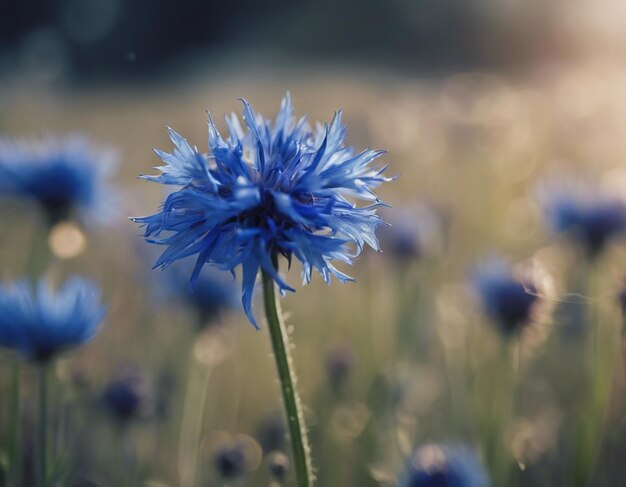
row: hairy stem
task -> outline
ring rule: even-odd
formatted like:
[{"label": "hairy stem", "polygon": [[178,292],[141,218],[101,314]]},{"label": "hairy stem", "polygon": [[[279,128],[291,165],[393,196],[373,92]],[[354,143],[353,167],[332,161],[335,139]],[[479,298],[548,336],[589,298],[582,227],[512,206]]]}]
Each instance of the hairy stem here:
[{"label": "hairy stem", "polygon": [[282,395],[287,417],[287,422],[291,440],[296,479],[298,487],[310,487],[312,482],[310,454],[300,399],[295,388],[296,381],[293,363],[290,352],[289,338],[283,321],[279,303],[275,291],[275,285],[271,275],[263,271],[262,276],[265,310],[274,354],[278,371]]}]

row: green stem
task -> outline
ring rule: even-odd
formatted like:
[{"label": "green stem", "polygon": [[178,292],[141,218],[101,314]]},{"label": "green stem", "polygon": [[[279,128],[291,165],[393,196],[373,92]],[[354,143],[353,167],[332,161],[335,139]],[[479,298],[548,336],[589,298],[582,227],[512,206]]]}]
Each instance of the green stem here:
[{"label": "green stem", "polygon": [[[289,338],[284,323],[275,291],[275,286],[272,276],[263,270],[262,277],[265,310],[274,354],[276,362],[284,405],[286,410],[288,427],[291,439],[295,472],[298,487],[310,487],[313,483],[311,472],[311,464],[308,444],[300,399],[295,388],[296,381],[293,363],[290,352]],[[276,258],[273,263],[277,267]]]},{"label": "green stem", "polygon": [[395,295],[396,299],[396,319],[392,362],[390,366],[391,374],[388,380],[387,395],[389,422],[390,443],[384,446],[388,451],[390,465],[394,469],[398,468],[400,464],[401,449],[399,439],[398,411],[396,400],[396,388],[404,386],[404,379],[401,366],[412,358],[408,351],[412,344],[412,331],[408,325],[410,321],[410,315],[407,311],[406,288],[406,268],[400,266],[394,274],[396,289]]},{"label": "green stem", "polygon": [[181,487],[192,487],[196,486],[197,468],[205,409],[207,391],[212,368],[197,361],[192,353],[186,391],[180,435],[178,464],[180,483]]},{"label": "green stem", "polygon": [[484,438],[485,460],[495,486],[511,486],[512,460],[503,443],[504,436],[513,411],[514,390],[513,373],[510,360],[508,343],[500,343],[498,352],[487,363],[483,364],[478,372],[481,376],[478,390],[474,391],[479,395],[476,403],[478,408],[479,422],[482,426]]},{"label": "green stem", "polygon": [[21,425],[20,404],[21,378],[20,374],[21,366],[19,360],[15,359],[12,365],[11,388],[11,407],[10,442],[10,467],[11,471],[10,478],[10,485],[18,485],[20,481],[21,457]]},{"label": "green stem", "polygon": [[45,226],[36,229],[32,237],[32,243],[27,257],[26,264],[27,275],[34,281],[41,277],[45,272],[51,257],[50,249],[48,245],[48,237],[51,226]]},{"label": "green stem", "polygon": [[48,396],[47,377],[47,365],[43,364],[38,368],[39,375],[38,379],[39,391],[39,412],[38,435],[38,486],[45,487],[47,479],[47,408]]},{"label": "green stem", "polygon": [[585,392],[575,410],[577,426],[577,433],[574,456],[574,486],[584,487],[589,484],[595,458],[595,454],[598,418],[603,418],[602,401],[598,402],[599,397],[598,393],[602,378],[598,378],[598,348],[600,319],[598,313],[598,305],[596,298],[598,292],[597,283],[597,268],[595,262],[589,262],[585,270],[583,295],[587,298],[586,327],[581,339],[582,355],[584,368]]}]

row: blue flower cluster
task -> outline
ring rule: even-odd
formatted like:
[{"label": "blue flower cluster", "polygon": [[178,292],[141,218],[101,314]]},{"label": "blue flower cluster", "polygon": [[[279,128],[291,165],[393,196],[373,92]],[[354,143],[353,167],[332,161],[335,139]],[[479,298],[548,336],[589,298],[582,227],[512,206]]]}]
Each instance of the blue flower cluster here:
[{"label": "blue flower cluster", "polygon": [[108,221],[114,212],[115,191],[107,182],[116,166],[115,154],[111,149],[95,147],[88,138],[76,135],[63,138],[50,137],[39,140],[14,140],[0,137],[0,197],[15,197],[37,201],[45,211],[51,223],[65,219],[78,217],[86,223],[102,223]]},{"label": "blue flower cluster", "polygon": [[399,487],[488,487],[490,483],[484,468],[473,451],[461,446],[441,445],[433,444],[420,447],[409,462],[398,484]]},{"label": "blue flower cluster", "polygon": [[99,288],[94,284],[77,276],[68,280],[55,292],[43,281],[39,281],[34,292],[31,285],[26,281],[0,286],[0,346],[14,350],[29,360],[44,363],[50,361],[63,351],[89,341],[95,334],[107,311],[101,302]]},{"label": "blue flower cluster", "polygon": [[[252,311],[252,299],[256,278],[260,269],[272,276],[282,291],[294,291],[279,275],[273,260],[280,254],[291,260],[294,256],[302,265],[303,280],[308,283],[315,268],[327,283],[333,275],[341,281],[351,280],[348,276],[337,269],[332,262],[339,261],[350,264],[366,244],[378,250],[375,229],[382,221],[375,212],[381,203],[373,190],[389,178],[383,177],[384,167],[372,169],[369,165],[381,155],[381,151],[367,150],[357,153],[344,145],[346,131],[339,111],[330,124],[311,129],[304,118],[295,120],[289,95],[287,95],[274,122],[255,114],[247,102],[243,100],[244,131],[235,113],[226,118],[230,133],[227,139],[222,138],[210,116],[208,141],[210,155],[203,154],[171,129],[170,136],[175,148],[171,154],[156,150],[166,165],[158,168],[162,174],[157,176],[144,176],[147,180],[182,187],[169,195],[158,213],[133,220],[145,226],[145,238],[149,242],[167,247],[154,266],[164,268],[176,260],[195,255],[197,259],[191,278],[196,280],[205,263],[232,272],[241,265],[243,306],[250,321],[257,327]],[[357,207],[349,198],[370,201],[366,207]]]}]

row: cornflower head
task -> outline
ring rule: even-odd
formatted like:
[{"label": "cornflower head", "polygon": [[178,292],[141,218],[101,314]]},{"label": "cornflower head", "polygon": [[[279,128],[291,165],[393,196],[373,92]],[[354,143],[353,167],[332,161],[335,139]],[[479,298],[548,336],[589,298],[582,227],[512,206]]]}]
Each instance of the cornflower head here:
[{"label": "cornflower head", "polygon": [[101,302],[100,291],[96,285],[79,277],[74,277],[67,280],[55,293],[45,281],[39,281],[34,289],[26,280],[6,285],[0,287],[0,346],[14,350],[24,357],[35,362],[44,363],[51,361],[61,352],[85,343],[92,339],[106,313],[106,309]]},{"label": "cornflower head", "polygon": [[[196,281],[205,263],[233,273],[240,266],[242,270],[242,298],[244,310],[252,324],[257,327],[252,310],[252,299],[256,278],[260,268],[272,277],[282,291],[295,291],[278,274],[274,261],[280,254],[290,261],[294,257],[301,263],[303,282],[310,282],[314,268],[328,284],[332,275],[343,282],[352,279],[332,265],[334,260],[350,264],[366,244],[379,251],[375,230],[382,221],[375,211],[382,203],[372,190],[391,178],[382,177],[386,166],[374,169],[369,165],[383,153],[368,149],[358,153],[344,146],[346,131],[339,111],[330,125],[310,127],[304,118],[295,120],[290,95],[286,95],[275,121],[270,121],[255,113],[246,101],[242,100],[245,131],[235,113],[226,117],[230,137],[223,139],[209,115],[208,128],[208,144],[211,154],[203,154],[170,128],[170,137],[176,149],[171,153],[155,151],[165,163],[159,176],[144,176],[146,180],[181,187],[168,196],[158,213],[133,220],[145,226],[145,237],[148,242],[167,247],[154,266],[162,268],[186,256],[197,256],[191,280]],[[369,201],[367,206],[357,207],[351,199]]]},{"label": "cornflower head", "polygon": [[38,203],[45,212],[50,225],[62,220],[76,218],[87,224],[99,224],[108,222],[114,213],[117,195],[109,180],[116,166],[116,155],[111,149],[95,146],[88,137],[77,135],[71,135],[64,137],[47,137],[33,140],[0,138],[0,197],[13,197],[30,200]]},{"label": "cornflower head", "polygon": [[547,221],[555,233],[566,235],[582,249],[589,258],[593,259],[602,253],[610,242],[626,233],[626,202],[621,198],[604,193],[575,181],[567,181],[560,184],[545,185],[539,188],[539,198],[544,208]]},{"label": "cornflower head", "polygon": [[538,300],[537,291],[534,283],[527,279],[520,279],[515,275],[511,266],[505,259],[493,257],[474,269],[471,278],[471,283],[485,312],[498,326],[501,332],[508,337],[513,335],[532,320],[534,308]]},{"label": "cornflower head", "polygon": [[458,445],[447,445],[429,444],[420,447],[409,461],[398,483],[398,487],[488,487],[490,483],[486,472],[475,453],[466,447]]}]

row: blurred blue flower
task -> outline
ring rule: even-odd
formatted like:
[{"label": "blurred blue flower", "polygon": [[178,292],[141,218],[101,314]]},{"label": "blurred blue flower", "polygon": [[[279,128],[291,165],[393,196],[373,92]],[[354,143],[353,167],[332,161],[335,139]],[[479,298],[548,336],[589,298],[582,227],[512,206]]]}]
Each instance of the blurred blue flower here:
[{"label": "blurred blue flower", "polygon": [[[255,114],[245,99],[243,113],[247,131],[243,130],[236,115],[225,118],[231,135],[224,141],[210,116],[208,143],[212,155],[203,154],[170,128],[170,137],[176,148],[171,154],[156,150],[166,165],[158,168],[162,174],[158,176],[144,176],[147,180],[182,187],[169,195],[158,214],[132,219],[145,226],[146,241],[168,247],[154,265],[163,268],[181,258],[197,254],[197,261],[191,279],[196,280],[205,263],[233,272],[238,266],[242,267],[243,307],[250,321],[257,327],[251,308],[254,286],[259,268],[269,273],[283,291],[294,291],[279,275],[272,262],[274,256],[281,254],[290,260],[294,256],[302,263],[303,282],[309,282],[314,268],[329,282],[332,275],[343,281],[352,279],[334,267],[332,261],[337,260],[350,264],[366,244],[378,250],[375,228],[382,222],[375,212],[381,203],[372,190],[390,178],[382,177],[385,167],[373,169],[369,165],[383,153],[369,149],[357,154],[351,149],[343,146],[346,130],[341,121],[341,112],[336,114],[331,124],[310,129],[304,117],[296,122],[290,99],[287,94],[274,123]],[[356,207],[348,197],[371,201],[369,206]]]},{"label": "blurred blue flower", "polygon": [[102,403],[109,413],[116,419],[122,423],[125,423],[133,419],[141,416],[145,409],[148,393],[146,381],[142,375],[135,371],[130,370],[124,372],[109,382],[102,394]]},{"label": "blurred blue flower", "polygon": [[273,478],[277,481],[282,484],[285,480],[286,477],[289,470],[289,460],[287,456],[283,453],[279,451],[275,451],[270,453],[267,457],[266,462],[269,470]]},{"label": "blurred blue flower", "polygon": [[246,466],[246,454],[243,447],[240,443],[236,443],[233,445],[222,446],[216,453],[214,459],[214,463],[217,470],[221,477],[225,479],[230,479],[238,477],[245,472]]},{"label": "blurred blue flower", "polygon": [[430,444],[420,447],[410,460],[398,483],[398,487],[486,487],[490,485],[486,471],[473,451],[465,447],[457,445],[446,445]]},{"label": "blurred blue flower", "polygon": [[280,411],[273,411],[264,415],[258,425],[256,436],[264,452],[269,452],[282,449],[284,448],[287,435],[287,428],[284,420],[283,415]]},{"label": "blurred blue flower", "polygon": [[600,194],[595,189],[563,183],[559,185],[542,188],[540,196],[545,209],[548,221],[555,232],[569,235],[575,241],[583,248],[589,257],[593,258],[600,254],[611,240],[626,233],[626,202],[618,198]]},{"label": "blurred blue flower", "polygon": [[352,348],[343,344],[342,346],[337,346],[329,351],[326,356],[326,376],[332,391],[336,394],[342,393],[351,374],[354,368],[356,360],[355,354]]},{"label": "blurred blue flower", "polygon": [[38,362],[47,362],[64,350],[80,345],[90,340],[95,334],[107,311],[101,302],[100,291],[96,285],[79,277],[74,277],[66,281],[55,293],[43,280],[38,283],[34,293],[32,287],[26,280],[0,287],[0,346],[15,350],[26,358]]},{"label": "blurred blue flower", "polygon": [[380,233],[380,240],[383,245],[385,252],[402,264],[412,260],[419,260],[435,248],[441,246],[441,236],[440,221],[433,210],[424,205],[415,205],[402,208],[394,208],[393,212],[386,220],[391,223],[382,227]]},{"label": "blurred blue flower", "polygon": [[532,319],[533,308],[538,299],[534,283],[521,280],[515,277],[510,266],[504,259],[492,258],[474,270],[472,277],[472,283],[485,311],[499,326],[504,335],[509,336],[515,333]]},{"label": "blurred blue flower", "polygon": [[16,197],[34,200],[42,206],[52,224],[61,220],[78,217],[85,223],[106,223],[114,213],[116,196],[115,192],[108,180],[116,166],[115,152],[107,148],[96,147],[87,137],[74,135],[62,138],[49,137],[38,140],[27,140],[0,138],[0,197]]},{"label": "blurred blue flower", "polygon": [[197,312],[202,326],[213,323],[223,312],[239,307],[237,289],[231,279],[214,269],[203,269],[192,287],[189,281],[189,273],[191,269],[175,265],[166,269],[167,278],[165,282],[165,293],[170,296],[185,303]]}]

